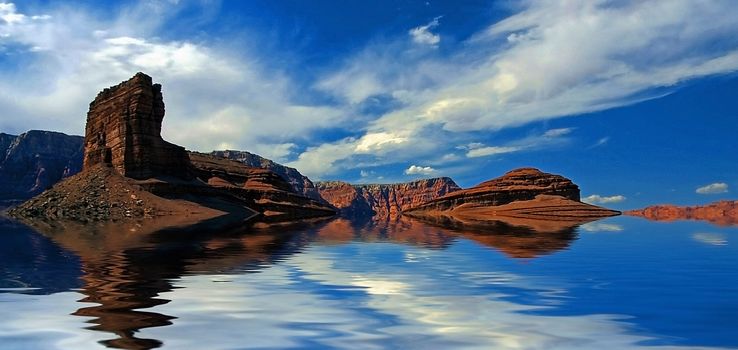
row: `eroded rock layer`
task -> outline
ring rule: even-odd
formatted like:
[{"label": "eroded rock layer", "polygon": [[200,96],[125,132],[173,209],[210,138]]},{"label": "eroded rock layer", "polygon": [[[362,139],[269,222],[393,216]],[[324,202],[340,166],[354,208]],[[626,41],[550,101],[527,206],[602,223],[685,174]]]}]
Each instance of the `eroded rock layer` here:
[{"label": "eroded rock layer", "polygon": [[418,211],[423,210],[448,210],[466,203],[472,203],[477,205],[496,206],[518,201],[531,200],[540,195],[555,195],[576,201],[580,200],[579,187],[570,180],[562,176],[542,172],[533,168],[521,168],[510,171],[498,178],[483,182],[476,186],[449,194],[424,204],[413,207],[412,210]]},{"label": "eroded rock layer", "polygon": [[322,201],[320,195],[315,187],[313,182],[308,178],[300,173],[297,169],[285,166],[255,154],[245,151],[240,151],[227,150],[223,151],[214,151],[209,154],[214,156],[233,160],[237,161],[249,167],[267,169],[277,174],[287,181],[291,185],[295,192],[300,193],[307,197],[315,200]]},{"label": "eroded rock layer", "polygon": [[457,226],[483,226],[503,218],[512,218],[532,221],[530,225],[538,225],[546,221],[567,221],[582,223],[609,216],[619,215],[619,212],[579,202],[580,195],[578,186],[570,180],[559,175],[548,174],[533,168],[521,168],[509,172],[498,178],[484,182],[472,188],[454,192],[421,205],[405,210],[406,215],[438,224],[447,224]]},{"label": "eroded rock layer", "polygon": [[87,117],[84,154],[84,169],[89,168],[97,164],[109,164],[120,174],[126,177],[137,179],[144,179],[160,175],[171,175],[181,177],[189,177],[189,160],[184,148],[164,141],[160,134],[165,110],[160,84],[152,84],[152,78],[144,73],[137,73],[133,78],[118,85],[106,89],[99,93],[91,104]]},{"label": "eroded rock layer", "polygon": [[686,206],[664,205],[658,205],[636,210],[624,211],[626,215],[643,217],[650,220],[661,221],[692,220],[699,220],[708,221],[720,225],[728,226],[729,225],[738,225],[738,201],[721,201],[702,206]]},{"label": "eroded rock layer", "polygon": [[33,130],[17,136],[5,134],[0,134],[0,200],[8,200],[13,199],[24,200],[32,197],[51,187],[60,180],[79,172],[82,166],[83,146],[83,138],[79,136],[71,136],[55,132]]},{"label": "eroded rock layer", "polygon": [[352,185],[341,181],[318,182],[316,186],[322,198],[335,207],[339,209],[342,215],[352,217],[362,217],[373,216],[377,218],[392,218],[400,216],[404,210],[414,207],[461,189],[452,179],[445,177],[396,184],[382,184]]}]

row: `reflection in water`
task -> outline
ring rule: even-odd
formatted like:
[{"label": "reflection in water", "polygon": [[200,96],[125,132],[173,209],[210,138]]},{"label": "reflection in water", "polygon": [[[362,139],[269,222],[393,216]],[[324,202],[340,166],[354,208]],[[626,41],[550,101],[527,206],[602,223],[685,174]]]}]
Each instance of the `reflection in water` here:
[{"label": "reflection in water", "polygon": [[[559,257],[578,238],[577,227],[571,223],[497,222],[481,227],[438,227],[407,219],[379,222],[336,219],[331,221],[244,229],[216,233],[152,228],[142,224],[89,226],[31,224],[58,245],[60,254],[73,256],[81,274],[81,304],[63,303],[72,314],[91,324],[95,340],[108,347],[129,349],[172,348],[356,348],[418,348],[639,348],[656,337],[634,333],[625,319],[634,312],[617,312],[601,307],[578,313],[569,305],[564,314],[554,312],[567,302],[575,288],[551,271],[574,273],[576,266],[610,266],[610,260],[596,264],[598,256],[585,256],[584,262],[564,263],[565,269],[552,265],[529,263]],[[621,231],[590,224],[589,229],[608,233],[584,236],[602,239],[623,236]],[[32,324],[31,320],[49,310],[21,315],[20,326]],[[521,266],[543,268],[540,273],[527,276],[515,270]],[[0,325],[0,344],[10,334]],[[602,275],[595,271],[576,281]],[[611,273],[612,281],[617,281],[617,274]],[[596,293],[602,294],[599,280]]]},{"label": "reflection in water", "polygon": [[[340,244],[354,241],[399,243],[431,249],[445,249],[461,236],[497,249],[513,257],[529,258],[566,248],[576,235],[573,227],[555,227],[556,231],[537,234],[533,229],[501,223],[494,228],[494,232],[476,231],[457,231],[430,226],[408,219],[378,222],[368,221],[361,222],[344,219],[336,219],[328,222],[289,225],[218,233],[163,231],[140,224],[109,224],[92,228],[72,223],[56,223],[52,226],[42,222],[30,223],[64,248],[80,256],[83,286],[81,292],[86,296],[79,302],[96,304],[81,308],[72,314],[93,318],[88,322],[96,324],[88,329],[114,333],[116,338],[102,341],[105,346],[129,349],[148,349],[162,346],[161,340],[138,338],[135,334],[142,329],[172,325],[173,316],[143,310],[170,302],[158,295],[173,290],[172,281],[186,275],[220,274],[235,270],[242,272],[255,271],[296,252],[313,241],[325,244]],[[352,284],[378,291],[392,290],[395,286],[368,281],[356,280]]]}]

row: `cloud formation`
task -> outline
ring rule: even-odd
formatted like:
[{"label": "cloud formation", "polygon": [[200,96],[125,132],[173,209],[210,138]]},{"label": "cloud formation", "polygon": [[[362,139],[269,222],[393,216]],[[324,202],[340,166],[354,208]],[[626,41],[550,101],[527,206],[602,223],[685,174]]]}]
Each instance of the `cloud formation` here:
[{"label": "cloud formation", "polygon": [[431,30],[439,25],[439,19],[441,18],[440,16],[433,19],[432,21],[425,25],[416,27],[408,31],[408,33],[411,37],[413,42],[426,45],[435,46],[439,43],[441,39],[439,35],[431,32]]},{"label": "cloud formation", "polygon": [[433,168],[429,166],[422,166],[412,165],[403,172],[407,175],[430,175],[436,172],[437,171]]},{"label": "cloud formation", "polygon": [[597,194],[595,194],[582,198],[582,202],[593,204],[606,204],[619,203],[625,201],[626,197],[622,195],[605,196],[601,196]]},{"label": "cloud formation", "polygon": [[728,184],[720,182],[716,183],[714,183],[697,188],[695,192],[698,194],[714,194],[727,193],[729,189],[729,188]]}]

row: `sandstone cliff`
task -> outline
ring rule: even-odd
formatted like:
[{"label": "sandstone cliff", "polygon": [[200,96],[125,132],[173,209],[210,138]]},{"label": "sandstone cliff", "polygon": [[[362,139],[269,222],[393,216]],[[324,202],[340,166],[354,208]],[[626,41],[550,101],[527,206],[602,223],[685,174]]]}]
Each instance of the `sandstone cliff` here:
[{"label": "sandstone cliff", "polygon": [[311,180],[302,174],[296,169],[279,164],[255,154],[249,152],[243,151],[223,150],[225,151],[214,151],[209,154],[214,156],[234,160],[239,162],[249,167],[260,168],[267,169],[279,175],[291,185],[295,192],[304,194],[304,196],[315,200],[322,201],[321,197]]},{"label": "sandstone cliff", "polygon": [[624,211],[626,215],[643,217],[650,220],[661,221],[692,220],[700,220],[712,222],[712,223],[725,226],[732,225],[738,225],[738,201],[721,201],[702,206],[686,206],[664,205],[658,205],[636,210]]},{"label": "sandstone cliff", "polygon": [[82,166],[83,146],[83,138],[78,136],[70,136],[61,133],[35,130],[16,136],[5,134],[0,134],[0,200],[18,199],[22,200],[30,198],[49,188],[61,179],[79,172]]},{"label": "sandstone cliff", "polygon": [[396,184],[379,184],[353,185],[343,182],[336,181],[328,182],[318,182],[316,186],[321,197],[329,203],[340,210],[342,215],[352,217],[394,218],[400,216],[404,210],[417,206],[461,189],[451,178],[443,177]]},{"label": "sandstone cliff", "polygon": [[160,85],[154,84],[149,76],[139,72],[131,79],[101,92],[90,105],[84,141],[84,171],[59,183],[50,190],[9,211],[15,217],[87,222],[151,218],[157,217],[167,226],[202,224],[202,228],[236,224],[255,218],[266,221],[279,221],[328,216],[336,214],[332,208],[294,192],[293,187],[277,174],[267,169],[247,167],[241,163],[211,156],[193,153],[194,163],[184,148],[166,142],[160,136],[164,107]]},{"label": "sandstone cliff", "polygon": [[585,222],[608,216],[619,215],[619,212],[579,202],[580,195],[578,186],[570,180],[559,175],[545,173],[533,168],[521,168],[509,172],[498,178],[484,182],[471,188],[454,192],[426,203],[405,210],[406,215],[441,224],[453,224],[459,226],[482,226],[504,217],[529,220],[530,225],[539,225],[548,220],[560,221]]},{"label": "sandstone cliff", "polygon": [[85,136],[84,170],[98,164],[109,164],[120,174],[129,178],[144,179],[159,175],[171,175],[179,177],[188,177],[189,165],[188,156],[184,148],[164,141],[160,135],[165,109],[160,84],[152,84],[152,78],[142,73],[137,73],[133,78],[100,92],[91,104],[88,112]]}]

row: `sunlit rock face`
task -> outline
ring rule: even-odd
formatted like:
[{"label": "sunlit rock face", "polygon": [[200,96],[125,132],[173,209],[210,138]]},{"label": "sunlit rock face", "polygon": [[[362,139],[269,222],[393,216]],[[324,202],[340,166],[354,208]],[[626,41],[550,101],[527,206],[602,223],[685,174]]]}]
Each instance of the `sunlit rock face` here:
[{"label": "sunlit rock face", "polygon": [[60,180],[79,172],[82,166],[83,138],[79,136],[70,136],[65,134],[54,132],[33,130],[17,136],[5,134],[0,134],[0,200],[15,199],[27,199],[44,191]]},{"label": "sunlit rock face", "polygon": [[476,186],[461,191],[457,191],[428,203],[412,208],[416,210],[446,210],[467,203],[491,206],[501,205],[517,201],[533,200],[539,195],[556,195],[575,201],[580,201],[580,194],[579,187],[570,180],[562,176],[542,172],[533,168],[520,168],[508,172],[502,176],[488,181],[483,182]]},{"label": "sunlit rock face", "polygon": [[579,187],[570,180],[562,176],[545,173],[533,168],[521,168],[509,172],[500,177],[484,182],[472,188],[454,192],[421,205],[406,210],[404,214],[436,224],[456,226],[473,227],[490,225],[501,218],[513,218],[531,221],[530,225],[539,225],[541,221],[568,221],[578,223],[583,223],[604,217],[618,215],[620,212],[599,207],[580,202]]},{"label": "sunlit rock face", "polygon": [[395,218],[401,215],[404,210],[427,202],[461,189],[452,179],[445,177],[395,184],[380,184],[352,185],[341,181],[321,182],[317,183],[316,186],[321,196],[332,205],[340,210],[344,216],[355,217]]},{"label": "sunlit rock face", "polygon": [[137,179],[151,178],[157,175],[172,175],[185,178],[189,173],[189,159],[184,148],[164,141],[160,135],[165,109],[160,84],[153,84],[151,77],[143,73],[138,73],[129,80],[100,92],[90,106],[87,118],[84,153],[84,170],[98,164],[110,164],[120,174],[126,177]]},{"label": "sunlit rock face", "polygon": [[651,220],[660,221],[690,220],[699,220],[708,221],[720,225],[738,225],[738,201],[721,201],[702,206],[689,206],[659,205],[647,207],[642,209],[625,211],[625,215],[638,216]]}]

